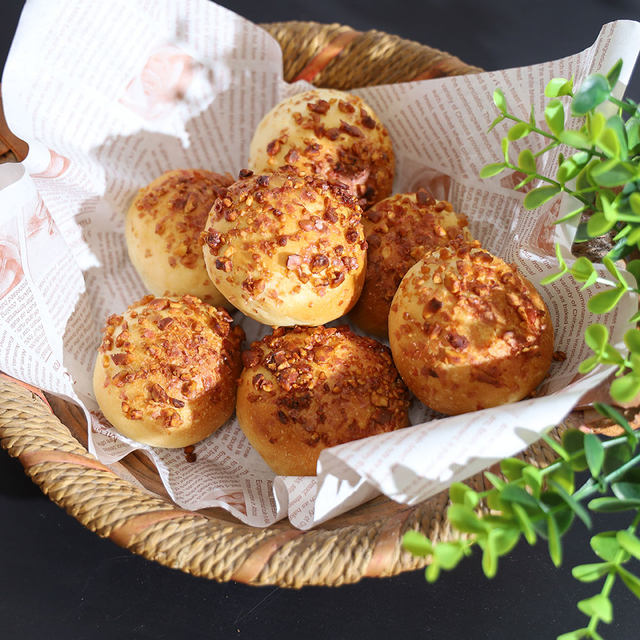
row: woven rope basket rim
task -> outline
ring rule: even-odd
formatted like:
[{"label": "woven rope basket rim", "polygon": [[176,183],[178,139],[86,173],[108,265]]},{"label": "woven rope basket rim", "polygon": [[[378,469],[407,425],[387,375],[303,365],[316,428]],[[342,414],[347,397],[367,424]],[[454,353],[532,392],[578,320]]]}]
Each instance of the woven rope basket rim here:
[{"label": "woven rope basket rim", "polygon": [[[119,476],[88,453],[79,410],[72,405],[45,396],[39,391],[0,375],[0,445],[23,464],[26,472],[56,504],[62,507],[87,528],[148,559],[199,576],[220,581],[234,580],[250,584],[296,587],[307,585],[337,585],[356,582],[364,577],[388,576],[426,566],[426,559],[415,557],[401,549],[400,541],[405,530],[420,529],[433,539],[448,540],[453,535],[444,515],[448,499],[445,492],[415,506],[399,505],[381,497],[308,532],[295,530],[285,521],[264,529],[248,527],[217,508],[194,512],[181,509],[164,496],[151,494],[144,486],[151,473],[138,456],[134,468],[117,465]],[[479,70],[440,50],[376,31],[361,33],[339,24],[326,25],[310,22],[288,22],[263,25],[282,46],[285,80],[312,79],[316,85],[342,89],[475,72]],[[5,131],[0,137],[0,153],[6,161],[25,158],[26,151]],[[553,459],[553,452],[540,442],[522,454],[528,461],[541,465]],[[484,489],[482,474],[467,481],[473,487]]]}]

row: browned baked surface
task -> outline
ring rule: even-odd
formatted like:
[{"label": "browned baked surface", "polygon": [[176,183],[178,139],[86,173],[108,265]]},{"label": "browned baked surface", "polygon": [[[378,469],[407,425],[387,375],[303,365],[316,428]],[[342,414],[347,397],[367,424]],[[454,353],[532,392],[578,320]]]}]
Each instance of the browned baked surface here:
[{"label": "browned baked surface", "polygon": [[274,471],[280,475],[315,475],[317,460],[322,449],[349,441],[394,430],[408,425],[408,393],[395,368],[388,348],[372,339],[356,335],[346,327],[331,328],[319,327],[311,328],[296,327],[288,329],[277,328],[243,354],[244,367],[238,389],[237,418],[247,438]]},{"label": "browned baked surface", "polygon": [[270,171],[282,165],[290,165],[307,174],[325,176],[329,181],[347,184],[358,197],[362,206],[366,207],[391,194],[395,163],[390,136],[372,109],[360,98],[351,94],[329,89],[315,89],[291,97],[278,104],[264,116],[255,133],[250,146],[249,168],[257,172]]},{"label": "browned baked surface", "polygon": [[228,189],[225,197],[217,200],[211,212],[202,240],[208,273],[216,286],[230,302],[244,313],[262,323],[276,326],[305,325],[319,325],[339,317],[351,309],[361,291],[366,265],[366,246],[361,220],[361,209],[347,189],[315,176],[300,176],[284,168],[271,174],[253,175],[248,171]]},{"label": "browned baked surface", "polygon": [[392,303],[389,319],[389,339],[395,362],[405,382],[423,403],[442,413],[457,414],[486,408],[522,399],[532,392],[545,376],[551,363],[553,348],[553,329],[547,307],[531,283],[514,268],[481,248],[477,242],[435,250],[414,266],[403,279]]},{"label": "browned baked surface", "polygon": [[429,251],[438,247],[445,246],[455,240],[471,240],[465,216],[454,212],[451,203],[444,201],[435,201],[424,189],[414,193],[396,194],[376,203],[363,214],[363,223],[368,246],[365,282],[362,293],[351,314],[353,321],[366,332],[386,339],[388,332],[388,317],[392,299],[403,277],[409,269]]},{"label": "browned baked surface", "polygon": [[138,192],[128,211],[125,226],[126,239],[130,258],[148,290],[155,295],[193,295],[210,304],[230,306],[213,284],[207,274],[199,238],[206,224],[209,212],[217,197],[224,195],[226,187],[234,181],[229,174],[223,175],[204,170],[188,169],[178,169],[164,173]]},{"label": "browned baked surface", "polygon": [[155,446],[168,447],[182,447],[198,442],[224,424],[234,411],[236,383],[241,367],[241,345],[245,335],[241,328],[232,326],[232,319],[225,310],[209,306],[191,295],[176,299],[147,296],[129,307],[123,315],[113,315],[108,318],[94,371],[94,393],[104,415],[119,432],[132,439]]}]

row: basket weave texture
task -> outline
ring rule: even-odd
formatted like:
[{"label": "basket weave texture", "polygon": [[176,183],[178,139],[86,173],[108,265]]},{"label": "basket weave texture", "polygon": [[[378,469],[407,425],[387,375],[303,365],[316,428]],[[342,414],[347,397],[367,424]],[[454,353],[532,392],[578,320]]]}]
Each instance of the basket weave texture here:
[{"label": "basket weave texture", "polygon": [[[0,444],[12,455],[19,458],[28,474],[52,500],[91,530],[147,558],[193,574],[220,581],[234,580],[252,584],[298,587],[306,585],[337,585],[355,582],[364,577],[387,576],[425,566],[427,561],[403,551],[399,542],[407,529],[420,529],[433,540],[449,540],[453,535],[445,517],[448,496],[445,492],[416,506],[400,505],[381,497],[307,532],[295,531],[288,522],[280,522],[266,529],[253,528],[239,522],[219,508],[191,512],[178,508],[167,496],[155,470],[142,454],[132,454],[110,469],[86,452],[86,423],[78,408],[0,375]],[[308,79],[318,86],[342,89],[477,72],[475,68],[442,51],[376,31],[361,33],[337,24],[325,25],[308,22],[288,22],[263,25],[279,42],[283,51],[285,80]],[[26,147],[0,127],[0,161],[18,161],[26,155]],[[523,454],[528,461],[542,465],[554,458],[550,448],[538,443]],[[481,474],[468,481],[477,489],[484,488]]]}]

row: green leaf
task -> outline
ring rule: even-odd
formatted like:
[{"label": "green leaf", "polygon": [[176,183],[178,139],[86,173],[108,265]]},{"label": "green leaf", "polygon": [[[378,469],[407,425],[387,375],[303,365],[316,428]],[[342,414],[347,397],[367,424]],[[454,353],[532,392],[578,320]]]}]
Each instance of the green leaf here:
[{"label": "green leaf", "polygon": [[618,137],[613,129],[607,127],[602,132],[600,136],[596,142],[596,146],[602,150],[607,157],[614,159],[620,158],[621,152],[620,143]]},{"label": "green leaf", "polygon": [[632,117],[627,120],[625,124],[625,128],[627,133],[627,138],[628,146],[629,150],[635,150],[640,143],[640,120],[636,117]]},{"label": "green leaf", "polygon": [[601,113],[597,112],[592,112],[587,115],[587,128],[590,137],[592,141],[597,140],[606,126],[606,120],[605,116]]},{"label": "green leaf", "polygon": [[613,90],[619,78],[623,63],[623,59],[618,59],[611,69],[606,75],[606,78],[608,82],[610,89]]},{"label": "green leaf", "polygon": [[602,559],[608,562],[612,562],[615,560],[618,553],[622,548],[618,540],[616,534],[619,532],[613,531],[608,531],[606,532],[602,532],[594,536],[590,539],[590,545],[594,552]]},{"label": "green leaf", "polygon": [[627,271],[632,274],[635,279],[638,286],[640,286],[640,259],[636,259],[629,262],[626,266]]},{"label": "green leaf", "polygon": [[573,81],[562,78],[554,78],[548,82],[545,88],[545,96],[551,98],[567,95],[571,95],[573,88]]},{"label": "green leaf", "polygon": [[517,543],[520,537],[520,531],[515,528],[504,528],[496,527],[490,531],[489,537],[492,537],[495,543],[495,548],[499,556],[505,555],[510,552]]},{"label": "green leaf", "polygon": [[440,572],[440,567],[437,562],[433,562],[427,566],[425,573],[426,580],[430,583],[435,582],[439,576]]},{"label": "green leaf", "polygon": [[405,549],[416,556],[427,556],[433,553],[433,546],[430,540],[422,534],[414,530],[409,530],[403,535],[402,544]]},{"label": "green leaf", "polygon": [[564,460],[568,460],[569,456],[568,452],[553,438],[547,434],[543,434],[542,438],[558,455],[560,457]]},{"label": "green leaf", "polygon": [[529,125],[524,122],[519,122],[512,126],[509,130],[507,136],[510,141],[514,141],[522,138],[527,136],[530,132]]},{"label": "green leaf", "polygon": [[548,474],[548,478],[563,487],[569,494],[573,493],[575,487],[574,482],[574,472],[568,464],[564,464],[552,472]]},{"label": "green leaf", "polygon": [[562,564],[562,548],[560,535],[555,518],[550,513],[547,517],[548,544],[549,552],[552,561],[557,568]]},{"label": "green leaf", "polygon": [[593,404],[594,409],[604,416],[612,420],[624,429],[627,435],[631,447],[634,450],[637,443],[635,433],[626,419],[619,411],[607,404],[597,402]]},{"label": "green leaf", "polygon": [[529,173],[536,173],[537,171],[536,160],[531,150],[529,149],[523,149],[520,153],[518,159],[518,165],[524,172]]},{"label": "green leaf", "polygon": [[561,190],[559,186],[551,185],[545,185],[532,190],[525,196],[524,203],[524,207],[530,210],[538,207],[555,197]]},{"label": "green leaf", "polygon": [[469,492],[473,491],[469,486],[463,483],[459,482],[455,482],[450,485],[449,491],[449,495],[450,499],[453,504],[465,504],[465,495]]},{"label": "green leaf", "polygon": [[631,193],[629,199],[629,203],[633,212],[640,217],[640,192],[636,191]]},{"label": "green leaf", "polygon": [[578,371],[579,373],[584,374],[588,373],[594,369],[598,365],[600,361],[598,356],[591,356],[579,364]]},{"label": "green leaf", "polygon": [[587,136],[579,131],[569,129],[565,129],[558,134],[558,138],[562,143],[567,145],[576,149],[588,149],[590,146],[590,142]]},{"label": "green leaf", "polygon": [[484,475],[491,483],[495,488],[500,489],[505,486],[506,483],[496,475],[488,471],[484,471]]},{"label": "green leaf", "polygon": [[617,531],[617,541],[624,550],[640,561],[640,539],[634,534],[625,530]]},{"label": "green leaf", "polygon": [[527,541],[531,546],[535,545],[537,539],[533,524],[524,508],[520,504],[514,503],[512,505],[513,512]]},{"label": "green leaf", "polygon": [[452,504],[447,511],[447,517],[451,524],[459,531],[469,533],[483,533],[487,530],[488,525],[484,523],[472,509],[462,504]]},{"label": "green leaf", "polygon": [[596,211],[589,219],[587,223],[587,231],[590,238],[594,238],[603,235],[612,229],[615,224],[615,220],[608,220],[601,211]]},{"label": "green leaf", "polygon": [[618,140],[620,157],[624,160],[626,160],[628,156],[628,151],[627,138],[625,124],[620,115],[616,114],[607,119],[607,127],[614,132]]},{"label": "green leaf", "polygon": [[534,510],[539,510],[539,503],[533,496],[519,486],[510,484],[505,486],[500,493],[500,499],[504,502],[516,503]]},{"label": "green leaf", "polygon": [[460,544],[451,542],[441,542],[434,546],[434,556],[441,567],[447,570],[454,568],[463,557],[463,552]]},{"label": "green leaf", "polygon": [[610,387],[610,394],[615,401],[619,403],[627,403],[632,401],[640,392],[640,375],[635,375],[631,373],[613,380]]},{"label": "green leaf", "polygon": [[571,468],[575,471],[581,471],[587,468],[586,458],[584,454],[584,433],[576,429],[569,429],[562,434],[562,443],[564,447],[572,456],[577,456],[571,462]]},{"label": "green leaf", "polygon": [[[569,528],[575,516],[574,511],[567,507],[564,501],[555,490],[548,490],[541,493],[541,502],[548,512],[553,513],[558,529],[560,535],[563,535]],[[534,522],[534,526],[539,533],[544,537],[548,537],[547,523],[542,520],[542,524],[539,520]]]},{"label": "green leaf", "polygon": [[491,578],[495,576],[497,572],[498,560],[498,554],[495,546],[494,530],[490,531],[485,543],[483,545],[482,567],[484,573],[487,578]]},{"label": "green leaf", "polygon": [[603,352],[604,348],[608,342],[609,338],[609,332],[606,326],[596,323],[589,326],[585,331],[585,342],[594,352],[599,353]]},{"label": "green leaf", "polygon": [[636,329],[631,329],[625,333],[624,342],[627,347],[631,353],[640,354],[640,330]]},{"label": "green leaf", "polygon": [[620,577],[629,590],[638,598],[640,599],[640,580],[639,578],[622,567],[617,567],[617,572]]},{"label": "green leaf", "polygon": [[623,499],[640,500],[640,483],[630,482],[615,482],[612,486],[612,491],[618,498]]},{"label": "green leaf", "polygon": [[500,89],[496,89],[493,93],[493,100],[495,105],[501,112],[505,113],[507,109],[506,99],[503,93]]},{"label": "green leaf", "polygon": [[606,476],[616,470],[631,459],[634,448],[624,441],[606,449],[605,461],[603,467],[603,472]]},{"label": "green leaf", "polygon": [[591,473],[594,478],[598,477],[602,468],[605,456],[605,451],[598,437],[592,433],[587,433],[585,436],[585,453],[588,466]]},{"label": "green leaf", "polygon": [[625,294],[626,290],[619,287],[599,293],[589,299],[587,306],[589,311],[595,314],[602,314],[611,311],[618,303]]},{"label": "green leaf", "polygon": [[532,466],[527,466],[523,471],[523,477],[526,483],[531,489],[532,493],[535,497],[539,497],[541,490],[543,482],[543,477],[539,469]]},{"label": "green leaf", "polygon": [[631,163],[623,162],[616,159],[611,159],[598,164],[591,171],[591,176],[598,186],[613,187],[621,186],[635,179],[636,177],[636,171]]},{"label": "green leaf", "polygon": [[558,636],[556,640],[579,640],[583,638],[587,638],[592,637],[589,628],[581,628]]},{"label": "green leaf", "polygon": [[620,512],[628,510],[634,510],[640,508],[640,500],[622,500],[615,498],[604,497],[602,498],[597,498],[589,502],[588,507],[594,511],[607,513]]},{"label": "green leaf", "polygon": [[572,510],[583,522],[589,529],[592,525],[592,521],[590,516],[584,507],[560,485],[549,478],[548,482],[549,486],[553,487],[558,495]]},{"label": "green leaf", "polygon": [[620,285],[626,288],[628,286],[626,281],[624,277],[613,261],[606,255],[603,260],[603,263],[607,269],[614,277]]},{"label": "green leaf", "polygon": [[590,617],[596,616],[604,622],[609,624],[613,618],[613,612],[612,605],[608,597],[602,593],[599,593],[589,598],[579,601],[577,606],[584,614]]},{"label": "green leaf", "polygon": [[557,135],[564,129],[565,114],[564,110],[564,106],[561,101],[556,99],[549,102],[546,107],[544,113],[546,122],[551,132]]},{"label": "green leaf", "polygon": [[585,257],[579,257],[574,263],[571,268],[570,271],[573,276],[577,281],[584,282],[591,279],[595,273],[597,279],[597,273],[593,265],[589,259]]},{"label": "green leaf", "polygon": [[481,169],[480,174],[480,178],[486,179],[494,176],[502,172],[506,167],[505,163],[503,162],[501,163],[495,163],[487,165]]},{"label": "green leaf", "polygon": [[500,468],[503,475],[510,481],[518,480],[522,475],[523,469],[528,466],[527,463],[522,460],[515,458],[505,458],[500,463]]},{"label": "green leaf", "polygon": [[506,136],[501,139],[501,145],[505,163],[509,163],[509,140]]},{"label": "green leaf", "polygon": [[572,569],[572,574],[575,579],[582,582],[593,582],[599,579],[610,571],[612,566],[608,561],[603,563],[595,563],[579,565]]},{"label": "green leaf", "polygon": [[571,109],[574,116],[583,116],[609,98],[610,92],[609,84],[606,78],[599,74],[594,74],[587,77],[575,93],[572,101],[572,105]]}]

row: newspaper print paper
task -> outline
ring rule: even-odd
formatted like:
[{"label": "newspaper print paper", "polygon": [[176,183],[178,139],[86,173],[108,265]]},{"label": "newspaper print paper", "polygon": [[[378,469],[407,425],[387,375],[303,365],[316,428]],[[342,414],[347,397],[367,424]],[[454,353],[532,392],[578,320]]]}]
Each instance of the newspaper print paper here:
[{"label": "newspaper print paper", "polygon": [[[284,517],[303,530],[356,506],[382,492],[397,501],[414,504],[506,457],[522,450],[569,412],[583,393],[603,380],[607,372],[597,370],[583,379],[575,375],[578,363],[588,355],[582,336],[586,325],[599,320],[609,327],[613,343],[620,342],[633,311],[630,299],[604,318],[585,313],[586,295],[568,278],[539,289],[549,307],[556,332],[556,349],[567,352],[567,360],[554,364],[538,398],[468,415],[438,419],[417,401],[411,407],[412,428],[335,447],[321,453],[317,478],[276,477],[248,443],[234,419],[196,447],[197,462],[187,463],[182,450],[152,449],[121,437],[101,417],[91,389],[91,374],[104,320],[146,293],[127,256],[123,230],[124,213],[137,190],[169,168],[195,167],[236,174],[245,165],[250,139],[263,114],[285,96],[307,89],[305,82],[289,85],[283,82],[280,47],[266,32],[229,11],[204,0],[67,0],[63,2],[27,1],[1,83],[8,126],[31,146],[23,165],[0,166],[0,369],[15,377],[81,403],[90,422],[90,448],[105,464],[113,463],[135,449],[144,449],[155,463],[172,499],[187,510],[220,505],[248,525],[266,526]],[[619,22],[605,25],[592,48],[570,57],[525,68],[355,90],[373,107],[390,131],[398,163],[394,193],[424,186],[469,216],[472,233],[492,252],[515,264],[536,284],[555,269],[554,242],[560,242],[568,256],[571,233],[552,224],[570,204],[556,199],[534,213],[525,211],[512,175],[482,181],[477,177],[480,167],[501,157],[501,130],[485,133],[496,112],[491,97],[496,86],[503,89],[513,110],[526,118],[531,102],[542,115],[544,86],[553,76],[575,76],[576,85],[589,73],[608,69],[619,56],[625,60],[622,89],[639,50],[640,23]],[[250,341],[264,335],[269,329],[238,315]]]}]

